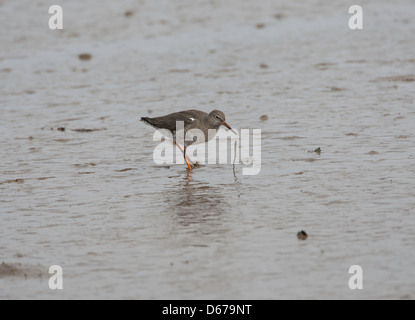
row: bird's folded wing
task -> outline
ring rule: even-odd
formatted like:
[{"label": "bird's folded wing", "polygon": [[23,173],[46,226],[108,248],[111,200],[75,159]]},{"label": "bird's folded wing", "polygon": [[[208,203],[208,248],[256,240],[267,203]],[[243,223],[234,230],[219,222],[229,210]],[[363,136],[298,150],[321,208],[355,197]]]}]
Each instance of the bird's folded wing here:
[{"label": "bird's folded wing", "polygon": [[193,120],[187,115],[180,112],[176,112],[178,113],[173,113],[166,116],[150,118],[141,119],[156,128],[161,129],[165,129],[169,130],[173,132],[176,130],[176,121],[183,121],[184,123],[184,127],[185,127],[192,124],[195,120]]}]

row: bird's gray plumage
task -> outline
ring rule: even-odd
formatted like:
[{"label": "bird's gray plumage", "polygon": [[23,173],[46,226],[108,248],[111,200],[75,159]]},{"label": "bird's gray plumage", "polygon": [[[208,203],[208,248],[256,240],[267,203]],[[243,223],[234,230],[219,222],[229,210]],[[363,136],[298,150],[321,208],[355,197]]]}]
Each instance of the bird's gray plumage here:
[{"label": "bird's gray plumage", "polygon": [[[213,137],[208,135],[208,130],[211,129],[217,130],[222,125],[226,125],[224,112],[218,110],[214,110],[208,114],[205,112],[197,110],[187,110],[173,113],[164,116],[151,118],[149,117],[142,117],[141,120],[150,125],[158,129],[165,129],[170,131],[173,135],[174,141],[179,133],[176,132],[176,121],[183,121],[184,127],[184,132],[180,132],[185,136],[188,131],[194,129],[198,129],[202,131],[204,135],[204,142],[206,142]],[[189,145],[195,142],[192,141],[186,141],[184,145]]]}]

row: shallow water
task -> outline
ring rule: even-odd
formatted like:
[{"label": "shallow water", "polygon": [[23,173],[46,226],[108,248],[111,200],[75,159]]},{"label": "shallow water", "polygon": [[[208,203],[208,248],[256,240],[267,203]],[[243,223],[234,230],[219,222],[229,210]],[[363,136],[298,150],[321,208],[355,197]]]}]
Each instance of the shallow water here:
[{"label": "shallow water", "polygon": [[[191,298],[273,299],[278,298],[402,298],[415,299],[415,188],[414,19],[415,5],[410,1],[366,1],[364,7],[364,31],[350,31],[347,25],[349,3],[262,1],[261,5],[241,0],[200,2],[103,1],[99,7],[92,1],[73,2],[64,5],[64,31],[52,31],[47,28],[49,1],[22,3],[0,1],[1,30],[0,41],[0,148],[1,152],[0,177],[0,261],[16,269],[0,267],[0,297],[49,299],[70,298],[184,299]],[[236,179],[230,165],[204,165],[194,169],[188,177],[185,165],[159,166],[153,162],[153,129],[138,121],[141,116],[156,116],[187,108],[223,110],[231,127],[262,130],[262,167],[259,176],[242,176],[242,165],[236,165]],[[53,291],[48,288],[48,267],[57,263],[64,271],[64,290]],[[364,290],[349,290],[349,266],[358,264],[364,269]],[[295,235],[304,229],[310,237],[300,242]],[[90,53],[93,59],[81,62],[77,55]],[[91,132],[80,132],[75,129],[95,129]],[[312,151],[320,147],[321,155]]]}]

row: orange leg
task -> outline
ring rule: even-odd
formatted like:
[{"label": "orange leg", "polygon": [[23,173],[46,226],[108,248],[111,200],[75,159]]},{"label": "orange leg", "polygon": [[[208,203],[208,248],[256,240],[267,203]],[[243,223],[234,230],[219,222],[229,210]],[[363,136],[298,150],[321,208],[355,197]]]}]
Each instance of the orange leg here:
[{"label": "orange leg", "polygon": [[180,149],[184,156],[184,159],[187,165],[189,171],[193,170],[191,168],[191,166],[188,161],[185,154],[186,150],[186,147],[184,147],[184,152],[183,150],[178,144],[174,142],[175,145]]},{"label": "orange leg", "polygon": [[188,161],[186,155],[186,145],[184,148],[184,153],[183,151],[185,161],[188,167],[189,172],[190,171],[192,170],[191,167],[191,166]]}]

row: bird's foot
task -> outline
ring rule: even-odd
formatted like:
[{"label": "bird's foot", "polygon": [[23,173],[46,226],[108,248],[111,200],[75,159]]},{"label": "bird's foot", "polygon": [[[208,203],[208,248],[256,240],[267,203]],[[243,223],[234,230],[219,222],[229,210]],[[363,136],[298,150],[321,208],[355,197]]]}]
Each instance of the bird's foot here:
[{"label": "bird's foot", "polygon": [[186,155],[186,157],[190,164],[194,165],[194,164],[198,163],[197,160],[198,159],[193,158],[188,155]]}]

